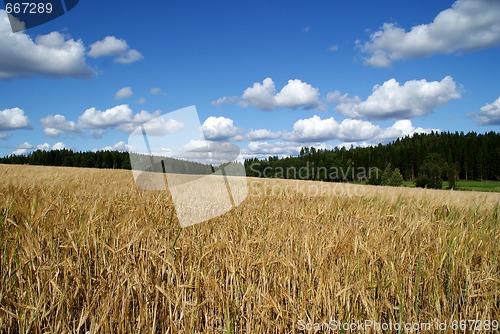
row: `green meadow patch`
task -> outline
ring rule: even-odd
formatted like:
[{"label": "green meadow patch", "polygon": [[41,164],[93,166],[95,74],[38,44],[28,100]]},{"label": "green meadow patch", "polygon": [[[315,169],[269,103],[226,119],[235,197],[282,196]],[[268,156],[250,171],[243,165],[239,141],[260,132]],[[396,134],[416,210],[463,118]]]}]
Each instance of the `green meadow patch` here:
[{"label": "green meadow patch", "polygon": [[[456,190],[472,191],[493,192],[500,192],[500,181],[485,181],[463,180],[459,180],[457,184]],[[404,181],[403,184],[404,187],[415,187],[414,181]],[[443,189],[448,189],[449,185],[447,181],[443,181]]]}]

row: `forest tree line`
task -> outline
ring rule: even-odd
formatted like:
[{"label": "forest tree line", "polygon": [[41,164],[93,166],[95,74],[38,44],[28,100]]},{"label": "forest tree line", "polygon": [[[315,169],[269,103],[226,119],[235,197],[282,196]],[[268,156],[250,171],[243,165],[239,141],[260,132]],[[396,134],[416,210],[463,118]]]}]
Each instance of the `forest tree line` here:
[{"label": "forest tree line", "polygon": [[[114,169],[123,169],[132,170],[130,155],[128,152],[111,151],[81,152],[75,152],[69,149],[63,149],[61,150],[52,150],[48,151],[42,150],[37,150],[25,155],[10,155],[0,159],[0,163],[7,164],[22,164],[52,166],[97,168]],[[199,163],[164,157],[152,157],[148,155],[134,154],[135,169],[146,171],[162,172],[165,167],[167,172],[186,174],[207,174],[215,170],[212,166]],[[162,165],[161,161],[167,162]]]},{"label": "forest tree line", "polygon": [[[324,181],[359,181],[359,170],[367,170],[365,181],[369,181],[369,171],[375,171],[383,177],[392,174],[397,169],[396,174],[401,174],[404,180],[419,180],[425,184],[426,178],[431,178],[431,173],[439,173],[443,180],[457,179],[470,180],[500,180],[500,134],[492,131],[485,134],[457,132],[453,133],[447,132],[424,134],[416,134],[399,139],[387,144],[367,147],[324,149],[317,149],[313,147],[303,147],[298,156],[284,157],[273,156],[263,159],[247,159],[244,163],[247,176],[258,177],[299,178],[304,179],[304,175],[291,174],[282,172],[290,169],[306,171],[305,178]],[[0,164],[18,164],[119,169],[132,169],[129,152],[108,151],[86,152],[75,152],[69,149],[45,151],[38,150],[25,155],[11,155],[0,158]],[[192,163],[180,160],[170,159],[169,164],[175,164],[177,173],[185,170],[206,171],[207,165]],[[313,173],[320,168],[337,168],[342,173]],[[385,180],[383,178],[379,180],[371,180],[376,184]],[[213,171],[214,167],[208,166]]]},{"label": "forest tree line", "polygon": [[399,139],[385,145],[380,144],[376,146],[350,148],[320,149],[303,147],[298,156],[281,158],[274,156],[263,159],[254,158],[245,160],[245,167],[248,176],[259,177],[273,177],[288,178],[296,178],[293,174],[281,172],[291,169],[296,170],[308,168],[313,171],[323,167],[340,169],[343,173],[309,173],[309,179],[313,179],[325,181],[357,181],[357,174],[349,171],[380,171],[379,177],[382,177],[383,171],[390,174],[397,169],[397,173],[401,173],[404,180],[420,180],[424,186],[434,174],[438,173],[443,180],[454,181],[458,179],[469,180],[500,180],[500,134],[495,132],[480,134],[473,132],[467,133],[433,132],[429,134],[416,134]]}]

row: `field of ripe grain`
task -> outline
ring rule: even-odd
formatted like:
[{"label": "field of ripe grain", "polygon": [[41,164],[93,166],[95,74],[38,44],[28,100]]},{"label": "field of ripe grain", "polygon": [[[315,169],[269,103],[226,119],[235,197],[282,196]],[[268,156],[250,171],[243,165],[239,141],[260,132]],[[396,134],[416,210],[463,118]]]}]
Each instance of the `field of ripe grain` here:
[{"label": "field of ripe grain", "polygon": [[[381,323],[402,323],[471,319],[500,320],[500,194],[348,185],[299,181],[249,179],[249,196],[238,208],[205,223],[180,229],[168,192],[138,190],[129,171],[0,165],[0,332],[12,333],[295,333],[306,323],[327,323],[332,319],[347,323],[372,319]],[[366,333],[382,331],[367,327]]]}]

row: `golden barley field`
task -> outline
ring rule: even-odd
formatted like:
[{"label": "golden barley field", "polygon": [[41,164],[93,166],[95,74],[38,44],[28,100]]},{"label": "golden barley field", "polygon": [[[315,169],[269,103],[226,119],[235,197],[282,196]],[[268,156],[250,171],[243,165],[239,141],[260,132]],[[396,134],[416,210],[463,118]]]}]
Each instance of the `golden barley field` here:
[{"label": "golden barley field", "polygon": [[[323,324],[335,320],[347,323],[370,320],[395,324],[415,322],[472,320],[500,320],[500,194],[382,187],[264,179],[248,179],[249,195],[240,206],[207,222],[185,228],[179,227],[169,192],[140,190],[135,185],[130,171],[0,165],[0,331],[4,333],[285,333],[334,331],[326,328],[314,329],[313,324]],[[366,333],[389,332],[380,328],[364,328]]]}]

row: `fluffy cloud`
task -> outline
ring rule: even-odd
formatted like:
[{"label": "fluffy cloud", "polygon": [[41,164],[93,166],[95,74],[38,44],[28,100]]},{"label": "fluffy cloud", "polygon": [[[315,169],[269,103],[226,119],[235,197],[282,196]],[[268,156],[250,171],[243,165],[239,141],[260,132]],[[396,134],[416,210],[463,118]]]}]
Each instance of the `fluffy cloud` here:
[{"label": "fluffy cloud", "polygon": [[372,33],[368,42],[362,43],[358,41],[357,44],[366,56],[365,63],[377,67],[389,67],[393,61],[429,56],[435,54],[447,54],[464,51],[473,51],[500,45],[500,2],[493,0],[457,0],[452,7],[441,12],[437,15],[432,23],[413,26],[409,32],[393,23],[385,23],[380,30]]},{"label": "fluffy cloud", "polygon": [[372,140],[372,142],[378,142],[387,143],[393,140],[407,136],[412,136],[413,134],[420,133],[440,132],[440,129],[432,129],[419,127],[415,128],[410,120],[398,120],[392,125],[388,128],[385,129]]},{"label": "fluffy cloud", "polygon": [[17,155],[24,155],[28,153],[29,151],[34,150],[41,150],[46,151],[50,149],[53,150],[61,150],[67,147],[65,145],[63,142],[58,142],[51,146],[47,143],[39,144],[35,147],[31,144],[28,142],[24,142],[24,143],[18,146],[15,151],[12,152],[12,154]]},{"label": "fluffy cloud", "polygon": [[224,97],[218,98],[218,99],[211,102],[211,106],[212,105],[217,107],[227,105],[238,104],[242,102],[238,96],[226,96]]},{"label": "fluffy cloud", "polygon": [[25,142],[19,146],[18,147],[18,148],[23,149],[30,149],[34,147],[28,142]]},{"label": "fluffy cloud", "polygon": [[44,128],[44,133],[50,137],[54,137],[58,136],[62,134],[71,133],[80,133],[81,131],[80,127],[73,121],[67,121],[64,115],[50,115],[40,120]]},{"label": "fluffy cloud", "polygon": [[164,135],[176,131],[182,127],[182,124],[174,120],[166,120],[160,116],[160,111],[150,113],[144,110],[134,115],[131,108],[127,105],[123,104],[101,111],[94,108],[87,109],[79,118],[78,122],[81,127],[91,129],[94,137],[98,137],[102,135],[105,129],[112,128],[129,133],[133,131],[139,126],[143,124],[150,135]]},{"label": "fluffy cloud", "polygon": [[368,140],[373,138],[377,136],[381,131],[380,127],[369,122],[355,119],[344,119],[339,125],[339,138],[345,141],[357,141]]},{"label": "fluffy cloud", "polygon": [[28,142],[24,142],[24,143],[18,146],[11,154],[16,155],[24,155],[28,153],[29,151],[29,150],[33,149],[33,146]]},{"label": "fluffy cloud", "polygon": [[61,150],[66,148],[65,144],[62,142],[58,142],[56,143],[52,146],[52,150]]},{"label": "fluffy cloud", "polygon": [[21,155],[25,155],[27,154],[29,150],[28,149],[24,149],[20,148],[21,149],[17,149],[11,152],[13,153],[10,154],[14,155],[18,155],[17,156]]},{"label": "fluffy cloud", "polygon": [[440,81],[413,80],[405,82],[404,85],[400,85],[395,79],[391,79],[385,82],[381,85],[374,86],[372,94],[363,102],[358,96],[350,98],[346,95],[342,95],[338,92],[328,93],[327,100],[331,102],[336,101],[340,103],[336,106],[336,111],[349,117],[356,118],[378,119],[403,118],[411,118],[426,115],[434,111],[438,107],[443,105],[451,100],[462,97],[452,77],[448,76]]},{"label": "fluffy cloud", "polygon": [[91,45],[89,50],[88,55],[95,58],[118,55],[125,53],[129,48],[128,44],[124,40],[115,38],[114,36],[106,36],[103,40],[95,42]]},{"label": "fluffy cloud", "polygon": [[57,32],[38,36],[34,42],[31,37],[26,34],[21,32],[17,33],[12,32],[7,14],[4,10],[0,10],[0,79],[38,75],[44,75],[56,77],[89,77],[95,72],[86,64],[85,57],[85,48],[81,40],[66,39],[65,36]]},{"label": "fluffy cloud", "polygon": [[256,107],[263,110],[271,110],[279,107],[276,100],[276,91],[274,81],[270,78],[265,78],[262,83],[254,83],[252,87],[247,88],[244,92],[242,96],[242,100],[248,104]]},{"label": "fluffy cloud", "polygon": [[128,86],[120,89],[115,93],[115,98],[118,99],[124,99],[132,96],[133,94],[132,88]]},{"label": "fluffy cloud", "polygon": [[[317,116],[310,117],[312,118],[296,121],[293,132],[284,133],[283,137],[286,141],[269,142],[264,140],[259,140],[251,141],[246,148],[242,149],[242,158],[254,158],[252,157],[264,158],[275,155],[284,156],[297,155],[302,147],[307,146],[313,146],[319,149],[333,149],[334,146],[350,148],[351,146],[356,147],[365,147],[382,143],[387,143],[398,138],[406,136],[411,136],[416,133],[422,133],[439,132],[439,129],[426,129],[419,127],[415,127],[410,120],[399,120],[394,123],[388,128],[382,128],[369,122],[358,120],[346,119],[339,123],[332,118],[322,119]],[[327,140],[341,140],[340,144],[333,145],[323,142]]]},{"label": "fluffy cloud", "polygon": [[125,53],[118,56],[115,60],[116,62],[124,64],[129,64],[140,60],[143,59],[143,55],[138,51],[134,49],[130,50],[129,50]]},{"label": "fluffy cloud", "polygon": [[[215,142],[208,140],[192,140],[182,146],[180,151],[173,155],[169,154],[170,156],[191,161],[195,161],[200,163],[218,165],[229,161],[233,161],[237,159],[240,153],[240,149],[238,146],[225,142]],[[169,149],[165,149],[166,152]]]},{"label": "fluffy cloud", "polygon": [[23,110],[19,108],[12,108],[10,109],[0,110],[0,131],[6,130],[25,129],[30,127],[28,117],[25,115]]},{"label": "fluffy cloud", "polygon": [[256,130],[250,130],[247,135],[247,138],[252,141],[257,141],[261,140],[274,139],[280,138],[283,134],[280,132],[273,132],[267,129],[258,129]]},{"label": "fluffy cloud", "polygon": [[410,120],[398,120],[388,128],[384,129],[370,122],[354,119],[345,119],[339,123],[333,118],[322,119],[315,114],[312,118],[298,120],[294,125],[292,133],[285,133],[283,137],[286,140],[296,142],[315,142],[336,139],[348,142],[356,142],[365,141],[373,143],[386,142],[397,138],[416,133],[435,131],[440,131],[437,129],[431,129],[415,128]]},{"label": "fluffy cloud", "polygon": [[285,139],[289,140],[310,142],[311,141],[319,141],[331,139],[338,137],[339,131],[339,123],[332,117],[325,119],[321,119],[319,116],[315,115],[308,119],[301,119],[296,122],[293,127],[293,132],[285,135]]},{"label": "fluffy cloud", "polygon": [[266,158],[270,156],[278,156],[282,157],[291,156],[296,156],[299,154],[302,147],[309,145],[313,146],[318,149],[333,149],[333,146],[328,144],[317,142],[310,142],[306,143],[300,142],[279,141],[277,142],[257,141],[253,141],[248,144],[248,146],[242,149],[241,159],[243,159],[256,157],[261,159]]},{"label": "fluffy cloud", "polygon": [[152,114],[146,111],[142,111],[137,114],[128,122],[122,124],[116,127],[119,130],[129,133],[133,132],[138,127],[142,125],[144,129],[149,136],[164,136],[176,132],[180,130],[184,127],[184,124],[174,119],[169,119],[164,117],[160,117],[160,111],[157,111]]},{"label": "fluffy cloud", "polygon": [[127,64],[140,60],[143,58],[142,54],[138,51],[130,48],[126,41],[122,39],[119,39],[114,36],[106,36],[103,40],[95,42],[90,46],[90,50],[88,51],[88,55],[94,58],[108,57],[111,56],[115,57],[115,62]]},{"label": "fluffy cloud", "polygon": [[36,146],[36,150],[41,150],[45,151],[50,149],[50,145],[47,143],[42,143],[44,144],[39,144]]},{"label": "fluffy cloud", "polygon": [[212,105],[218,106],[226,104],[232,104],[236,103],[243,107],[250,105],[262,110],[267,111],[282,108],[296,109],[301,108],[306,109],[321,108],[322,104],[319,98],[319,90],[304,82],[298,79],[290,80],[277,94],[274,81],[270,78],[265,78],[262,83],[254,83],[252,87],[247,88],[243,93],[240,99],[233,96],[220,98],[212,102]]},{"label": "fluffy cloud", "polygon": [[318,89],[313,87],[309,84],[297,79],[288,81],[287,85],[284,86],[280,92],[276,94],[276,90],[274,82],[271,78],[265,78],[262,83],[256,83],[251,87],[246,89],[241,98],[248,104],[264,110],[270,110],[280,108],[289,108],[293,109],[302,108],[309,109],[317,107],[320,105]]},{"label": "fluffy cloud", "polygon": [[222,117],[218,117],[210,116],[206,120],[202,125],[202,129],[207,140],[228,140],[230,139],[241,140],[242,138],[241,134],[242,130],[235,126],[233,120],[229,118]]},{"label": "fluffy cloud", "polygon": [[374,138],[382,131],[380,127],[366,121],[351,119],[346,119],[339,123],[332,117],[325,119],[321,119],[319,116],[315,115],[308,119],[303,119],[299,120],[294,124],[292,133],[285,134],[284,139],[301,142],[305,142],[320,141],[334,139],[340,139],[346,141],[360,141]]},{"label": "fluffy cloud", "polygon": [[288,142],[279,142],[269,143],[265,141],[251,141],[242,153],[243,158],[247,158],[254,157],[263,158],[267,157],[271,155],[285,156],[298,155],[303,144],[292,143]]},{"label": "fluffy cloud", "polygon": [[41,119],[44,129],[45,134],[49,136],[54,137],[64,134],[75,133],[81,133],[84,129],[88,129],[93,137],[98,138],[102,136],[108,128],[113,128],[128,133],[132,132],[138,127],[143,125],[148,135],[157,136],[168,134],[178,131],[183,127],[182,123],[172,119],[168,119],[161,117],[159,110],[152,113],[144,110],[134,114],[131,108],[126,104],[122,104],[102,111],[93,107],[88,109],[78,118],[78,122],[68,121],[64,115],[50,115]]},{"label": "fluffy cloud", "polygon": [[157,87],[154,87],[150,89],[150,93],[153,95],[167,95],[167,93],[163,92],[161,88]]},{"label": "fluffy cloud", "polygon": [[486,104],[485,106],[481,107],[479,112],[478,115],[479,116],[477,120],[480,125],[500,125],[500,96],[499,98],[490,104],[490,103]]},{"label": "fluffy cloud", "polygon": [[122,104],[108,109],[104,111],[100,111],[93,107],[88,109],[79,117],[78,121],[81,126],[85,128],[96,128],[100,129],[118,126],[125,123],[129,123],[132,119],[132,111],[128,105]]},{"label": "fluffy cloud", "polygon": [[123,141],[119,141],[112,146],[106,146],[101,149],[103,151],[115,151],[126,152],[130,151],[130,146],[124,142]]}]

